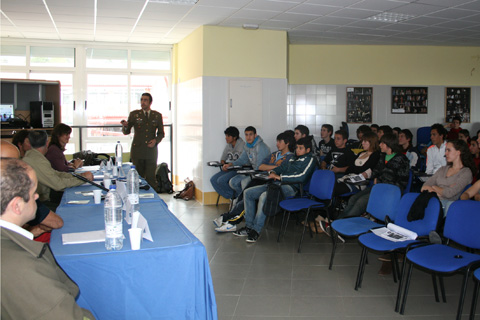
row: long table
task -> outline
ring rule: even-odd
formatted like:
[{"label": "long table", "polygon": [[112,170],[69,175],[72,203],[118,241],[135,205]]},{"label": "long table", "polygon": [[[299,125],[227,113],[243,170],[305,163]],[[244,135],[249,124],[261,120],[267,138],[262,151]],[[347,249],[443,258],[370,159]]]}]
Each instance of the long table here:
[{"label": "long table", "polygon": [[[156,195],[156,199],[140,199],[140,211],[147,219],[154,242],[143,239],[140,251],[131,251],[128,231],[129,225],[124,222],[123,231],[125,236],[123,248],[118,251],[106,251],[104,242],[66,245],[62,245],[62,234],[66,233],[92,231],[104,229],[103,204],[95,205],[70,205],[63,201],[56,211],[64,220],[64,227],[53,231],[50,245],[58,263],[80,288],[80,293],[77,301],[80,306],[92,311],[97,319],[217,319],[217,308],[206,251],[203,245],[168,209],[167,205]],[[79,190],[94,189],[93,185],[66,189],[63,198],[76,198],[75,192]]]}]

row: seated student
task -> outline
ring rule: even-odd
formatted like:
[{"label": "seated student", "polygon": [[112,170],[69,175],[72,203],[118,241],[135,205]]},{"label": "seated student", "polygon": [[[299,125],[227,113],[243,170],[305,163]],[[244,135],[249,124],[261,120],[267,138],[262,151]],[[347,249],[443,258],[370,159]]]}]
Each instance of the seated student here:
[{"label": "seated student", "polygon": [[1,309],[2,319],[95,319],[89,311],[78,306],[75,299],[79,292],[77,285],[66,275],[56,262],[48,244],[33,241],[33,235],[21,227],[35,216],[36,205],[35,201],[38,197],[35,191],[37,187],[37,180],[34,170],[26,163],[18,159],[8,158],[1,161],[0,185],[1,189],[1,216],[0,220],[1,234]]},{"label": "seated student", "polygon": [[[366,180],[371,177],[373,169],[377,164],[380,158],[379,146],[378,142],[378,138],[376,134],[372,132],[366,132],[362,137],[362,149],[366,150],[357,155],[355,160],[353,164],[347,168],[345,173],[348,174],[352,173],[355,174],[362,174]],[[354,191],[358,191],[360,189],[365,189],[347,183],[342,180],[344,179],[339,179],[336,184],[334,191],[334,195],[337,196]]]},{"label": "seated student", "polygon": [[[256,129],[252,126],[250,126],[245,129],[245,137],[246,143],[243,151],[240,157],[233,162],[225,164],[221,169],[226,170],[232,166],[240,166],[251,165],[254,170],[258,170],[261,163],[270,153],[269,147],[264,143],[262,138],[257,134]],[[236,175],[230,179],[229,184],[230,188],[234,191],[233,198],[238,197],[250,180],[250,176]]]},{"label": "seated student", "polygon": [[[293,146],[294,144],[293,139],[290,135],[284,132],[277,136],[277,150],[263,160],[261,165],[259,166],[259,170],[265,171],[269,171],[279,166],[284,162],[289,160],[293,155]],[[238,212],[243,210],[244,205],[243,201],[239,201],[231,211],[223,214],[218,218],[213,221],[214,225],[216,226],[215,231],[220,232],[231,232],[236,231],[236,225],[231,223],[230,224],[228,220],[233,217],[230,212]],[[255,185],[263,184],[266,182],[262,180],[255,180],[248,184],[247,184],[246,188]]]},{"label": "seated student", "polygon": [[[409,162],[405,155],[404,156],[398,144],[398,140],[393,133],[386,133],[380,140],[380,149],[382,153],[378,162],[373,170],[371,178],[374,180],[374,184],[381,183],[393,184],[398,186],[403,190],[407,185],[409,174]],[[359,216],[366,212],[367,205],[371,190],[371,186],[353,195],[349,200],[347,206],[343,212],[339,215],[338,219]]]},{"label": "seated student", "polygon": [[313,135],[309,135],[310,132],[308,127],[304,125],[299,125],[294,129],[295,135],[295,140],[297,141],[302,138],[305,138],[310,137],[312,144],[312,151],[311,149],[312,154],[316,155],[318,152],[316,142]]},{"label": "seated student", "polygon": [[346,147],[347,137],[347,133],[342,130],[338,130],[335,132],[334,139],[335,147],[328,153],[324,160],[321,164],[321,169],[327,169],[331,170],[336,173],[345,173],[348,167],[352,165],[355,157],[353,153],[350,149]]},{"label": "seated student", "polygon": [[445,155],[445,151],[446,143],[445,139],[447,132],[442,125],[438,123],[431,126],[431,140],[432,144],[427,150],[426,173],[430,175],[434,174],[437,170],[446,165]]},{"label": "seated student", "polygon": [[480,141],[480,130],[478,130],[476,134],[476,138],[477,142],[479,142],[480,145],[479,139]]},{"label": "seated student", "polygon": [[382,136],[387,133],[392,133],[393,135],[393,131],[392,128],[388,125],[383,125],[379,127],[377,131],[378,138],[381,139]]},{"label": "seated student", "polygon": [[[27,151],[23,159],[26,162],[34,169],[39,181],[37,189],[40,201],[44,202],[49,208],[54,209],[60,203],[50,198],[50,192],[52,189],[56,191],[62,191],[66,188],[71,187],[78,186],[84,183],[83,181],[65,172],[60,172],[53,169],[49,161],[45,157],[47,150],[47,135],[45,131],[41,130],[37,130],[33,131],[30,131],[28,136],[32,149]],[[81,173],[81,175],[92,181],[94,175],[90,172]]]},{"label": "seated student", "polygon": [[478,201],[480,201],[480,180],[478,180],[469,188],[464,192],[462,194],[460,197],[461,200],[467,200],[472,199]]},{"label": "seated student", "polygon": [[20,158],[23,158],[26,152],[26,151],[31,149],[30,143],[28,139],[29,130],[24,129],[19,131],[12,137],[12,144],[16,147],[17,147],[20,153]]},{"label": "seated student", "polygon": [[[297,141],[296,152],[296,156],[283,163],[282,165],[270,171],[269,178],[289,183],[299,183],[303,184],[308,181],[316,168],[314,159],[311,153],[311,140],[307,138],[302,138]],[[267,185],[262,185],[249,188],[244,191],[245,211],[246,226],[233,233],[236,236],[243,237],[247,237],[246,241],[250,243],[256,242],[263,228],[266,218],[263,212],[263,207],[266,199],[267,191]],[[288,184],[280,186],[285,197],[289,197],[295,195],[298,190],[296,184]],[[258,199],[258,205],[255,204]]]},{"label": "seated student", "polygon": [[479,142],[476,140],[472,139],[470,143],[470,147],[469,148],[471,153],[473,157],[473,159],[477,168],[480,166],[480,149]]},{"label": "seated student", "polygon": [[371,126],[370,124],[371,131],[377,134],[378,134],[379,125],[377,124],[372,124]]},{"label": "seated student", "polygon": [[458,116],[453,117],[453,118],[451,123],[444,126],[446,128],[450,128],[450,129],[447,134],[445,139],[448,140],[457,140],[458,138],[459,131],[463,129],[460,127],[461,123],[461,118]]},{"label": "seated student", "polygon": [[371,132],[371,128],[369,126],[365,125],[361,125],[356,129],[357,141],[352,140],[352,142],[348,141],[347,140],[347,144],[350,148],[355,154],[358,154],[364,150],[362,146],[363,144],[363,138],[362,140],[363,135],[369,132]]},{"label": "seated student", "polygon": [[83,161],[79,159],[75,159],[72,163],[67,162],[65,157],[64,152],[69,141],[72,130],[72,128],[66,124],[60,123],[55,126],[52,132],[50,142],[48,145],[48,150],[45,156],[50,162],[53,169],[63,172],[69,172],[74,170],[83,166]]},{"label": "seated student", "polygon": [[320,155],[321,157],[325,157],[331,150],[334,146],[335,146],[334,141],[332,138],[333,132],[333,126],[329,124],[323,124],[321,128],[321,137],[322,139],[319,144]]},{"label": "seated student", "polygon": [[[34,219],[28,222],[24,225],[22,227],[32,233],[35,241],[44,242],[50,242],[50,233],[53,229],[57,229],[63,227],[63,219],[47,207],[37,199],[36,201],[37,207],[36,213]],[[1,145],[0,154],[1,158],[13,158],[18,159],[20,154],[18,149],[12,144],[4,140],[1,140]]]},{"label": "seated student", "polygon": [[[245,146],[245,142],[239,137],[239,130],[235,127],[232,126],[227,128],[224,132],[227,145],[224,149],[220,160],[222,164],[231,163],[238,160],[243,151]],[[236,171],[228,171],[222,170],[211,177],[210,181],[215,191],[221,196],[227,199],[230,199],[234,197],[233,191],[228,184],[229,180],[236,175]]]},{"label": "seated student", "polygon": [[446,216],[450,204],[459,199],[460,195],[467,185],[471,183],[473,175],[476,174],[476,168],[466,142],[459,140],[447,141],[445,154],[447,165],[442,167],[431,177],[424,183],[421,190],[424,191],[434,192],[438,195],[443,207],[444,215]]},{"label": "seated student", "polygon": [[470,144],[470,140],[471,142],[469,131],[467,129],[463,129],[459,131],[458,135],[458,139],[461,140],[465,141],[468,144]]},{"label": "seated student", "polygon": [[402,130],[400,127],[396,127],[392,128],[392,133],[396,135],[398,137],[400,133]]},{"label": "seated student", "polygon": [[399,132],[398,138],[399,144],[403,151],[402,151],[410,161],[410,167],[415,167],[417,164],[419,156],[418,155],[415,148],[413,147],[412,142],[413,136],[412,132],[408,129],[404,129]]}]

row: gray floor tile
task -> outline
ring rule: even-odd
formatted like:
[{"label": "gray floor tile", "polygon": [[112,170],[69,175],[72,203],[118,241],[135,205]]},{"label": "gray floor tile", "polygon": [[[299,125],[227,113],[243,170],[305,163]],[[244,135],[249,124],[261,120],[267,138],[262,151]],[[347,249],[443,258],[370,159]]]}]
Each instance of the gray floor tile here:
[{"label": "gray floor tile", "polygon": [[259,300],[259,296],[241,295],[238,303],[238,307],[235,312],[235,316],[239,315],[244,316],[281,316],[288,315],[290,311],[290,306],[291,296],[265,296],[260,299]]},{"label": "gray floor tile", "polygon": [[292,288],[292,281],[289,279],[277,279],[247,278],[245,281],[245,285],[242,291],[242,295],[273,296],[290,296]]},{"label": "gray floor tile", "polygon": [[341,317],[345,316],[343,305],[342,298],[334,297],[322,297],[300,296],[292,296],[291,313],[291,317]]},{"label": "gray floor tile", "polygon": [[221,316],[233,316],[239,300],[240,296],[236,295],[217,295],[216,293],[217,311],[218,315]]}]

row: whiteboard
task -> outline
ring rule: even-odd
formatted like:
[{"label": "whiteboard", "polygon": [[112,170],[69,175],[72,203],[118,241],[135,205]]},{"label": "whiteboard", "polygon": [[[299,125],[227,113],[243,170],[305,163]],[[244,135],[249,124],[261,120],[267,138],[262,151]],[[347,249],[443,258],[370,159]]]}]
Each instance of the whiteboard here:
[{"label": "whiteboard", "polygon": [[262,115],[263,111],[262,104],[262,84],[261,80],[253,80],[230,80],[229,91],[229,104],[228,108],[229,122],[229,126],[243,127],[252,126],[258,128],[262,126]]}]

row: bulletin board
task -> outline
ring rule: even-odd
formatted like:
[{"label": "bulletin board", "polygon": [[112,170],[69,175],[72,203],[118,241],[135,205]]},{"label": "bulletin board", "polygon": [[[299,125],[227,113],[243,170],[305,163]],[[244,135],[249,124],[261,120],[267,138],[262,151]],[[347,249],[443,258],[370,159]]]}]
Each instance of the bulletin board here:
[{"label": "bulletin board", "polygon": [[373,96],[372,98],[373,88],[371,87],[347,87],[346,90],[347,99],[346,100],[347,119],[347,123],[372,123],[372,114]]},{"label": "bulletin board", "polygon": [[470,123],[471,119],[471,88],[447,87],[445,92],[445,119],[447,123],[451,123],[453,117],[458,116],[462,119],[462,123]]}]

